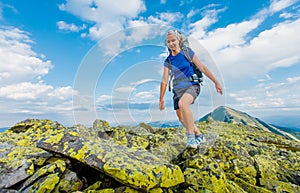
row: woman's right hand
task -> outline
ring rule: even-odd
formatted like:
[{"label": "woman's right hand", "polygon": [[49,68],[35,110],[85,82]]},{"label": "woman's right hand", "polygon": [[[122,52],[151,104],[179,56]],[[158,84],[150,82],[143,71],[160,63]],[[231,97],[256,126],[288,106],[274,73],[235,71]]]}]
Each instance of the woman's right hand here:
[{"label": "woman's right hand", "polygon": [[164,110],[164,100],[160,100],[159,103],[159,108],[160,110]]}]

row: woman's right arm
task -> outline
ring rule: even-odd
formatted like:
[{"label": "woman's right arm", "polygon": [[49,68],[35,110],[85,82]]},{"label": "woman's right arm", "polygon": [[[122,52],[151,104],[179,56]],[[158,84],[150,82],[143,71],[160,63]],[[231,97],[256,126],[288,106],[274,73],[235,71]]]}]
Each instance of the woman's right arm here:
[{"label": "woman's right arm", "polygon": [[163,75],[160,87],[159,105],[159,109],[162,110],[164,109],[164,95],[168,84],[169,70],[166,66],[164,66],[163,71]]}]

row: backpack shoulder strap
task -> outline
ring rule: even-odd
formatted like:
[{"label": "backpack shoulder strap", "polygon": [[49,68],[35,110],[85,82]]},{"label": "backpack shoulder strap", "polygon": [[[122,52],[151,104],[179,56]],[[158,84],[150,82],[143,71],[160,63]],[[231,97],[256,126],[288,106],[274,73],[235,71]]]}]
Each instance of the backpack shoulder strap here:
[{"label": "backpack shoulder strap", "polygon": [[203,82],[202,77],[203,77],[202,73],[195,64],[192,60],[192,58],[191,58],[189,49],[192,49],[190,48],[185,46],[185,47],[182,48],[185,56],[190,63],[190,65],[191,65],[193,69],[195,74],[196,74],[196,76],[195,78],[193,74],[192,79],[197,82],[201,83],[202,86],[202,80]]},{"label": "backpack shoulder strap", "polygon": [[182,48],[184,55],[192,65],[193,63],[192,58],[191,58],[189,49],[191,49],[185,46],[182,47]]},{"label": "backpack shoulder strap", "polygon": [[168,63],[169,71],[169,79],[168,90],[171,91],[171,82],[173,77],[172,70],[172,64],[169,56],[168,56],[165,61]]},{"label": "backpack shoulder strap", "polygon": [[168,56],[165,61],[168,63],[168,66],[171,72],[172,69],[172,64],[169,56]]}]

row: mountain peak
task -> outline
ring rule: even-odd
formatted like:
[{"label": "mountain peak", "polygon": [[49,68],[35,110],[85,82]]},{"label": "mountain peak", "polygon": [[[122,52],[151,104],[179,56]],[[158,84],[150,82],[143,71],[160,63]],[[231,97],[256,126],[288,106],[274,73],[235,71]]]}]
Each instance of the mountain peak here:
[{"label": "mountain peak", "polygon": [[206,121],[208,117],[211,117],[213,120],[218,121],[230,123],[239,123],[245,125],[253,126],[255,127],[258,123],[257,119],[251,116],[246,113],[242,112],[226,106],[220,106],[218,107],[210,113],[209,113],[199,120],[202,121]]},{"label": "mountain peak", "polygon": [[203,117],[198,121],[206,121],[211,118],[212,119],[216,121],[218,121],[236,124],[240,124],[257,128],[257,129],[275,133],[276,134],[284,136],[290,139],[295,139],[293,140],[299,141],[296,137],[288,133],[283,131],[278,128],[267,123],[257,118],[251,116],[244,112],[225,106],[219,106],[214,110]]}]

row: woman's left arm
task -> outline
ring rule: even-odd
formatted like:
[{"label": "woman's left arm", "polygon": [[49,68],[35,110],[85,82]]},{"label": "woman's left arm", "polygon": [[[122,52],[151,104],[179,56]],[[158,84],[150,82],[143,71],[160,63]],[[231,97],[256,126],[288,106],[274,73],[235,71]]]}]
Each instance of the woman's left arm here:
[{"label": "woman's left arm", "polygon": [[208,78],[214,82],[215,86],[217,92],[221,94],[223,93],[222,91],[222,87],[218,80],[215,77],[211,71],[199,60],[196,54],[195,53],[192,60],[197,67],[198,67],[201,72],[205,74]]}]

